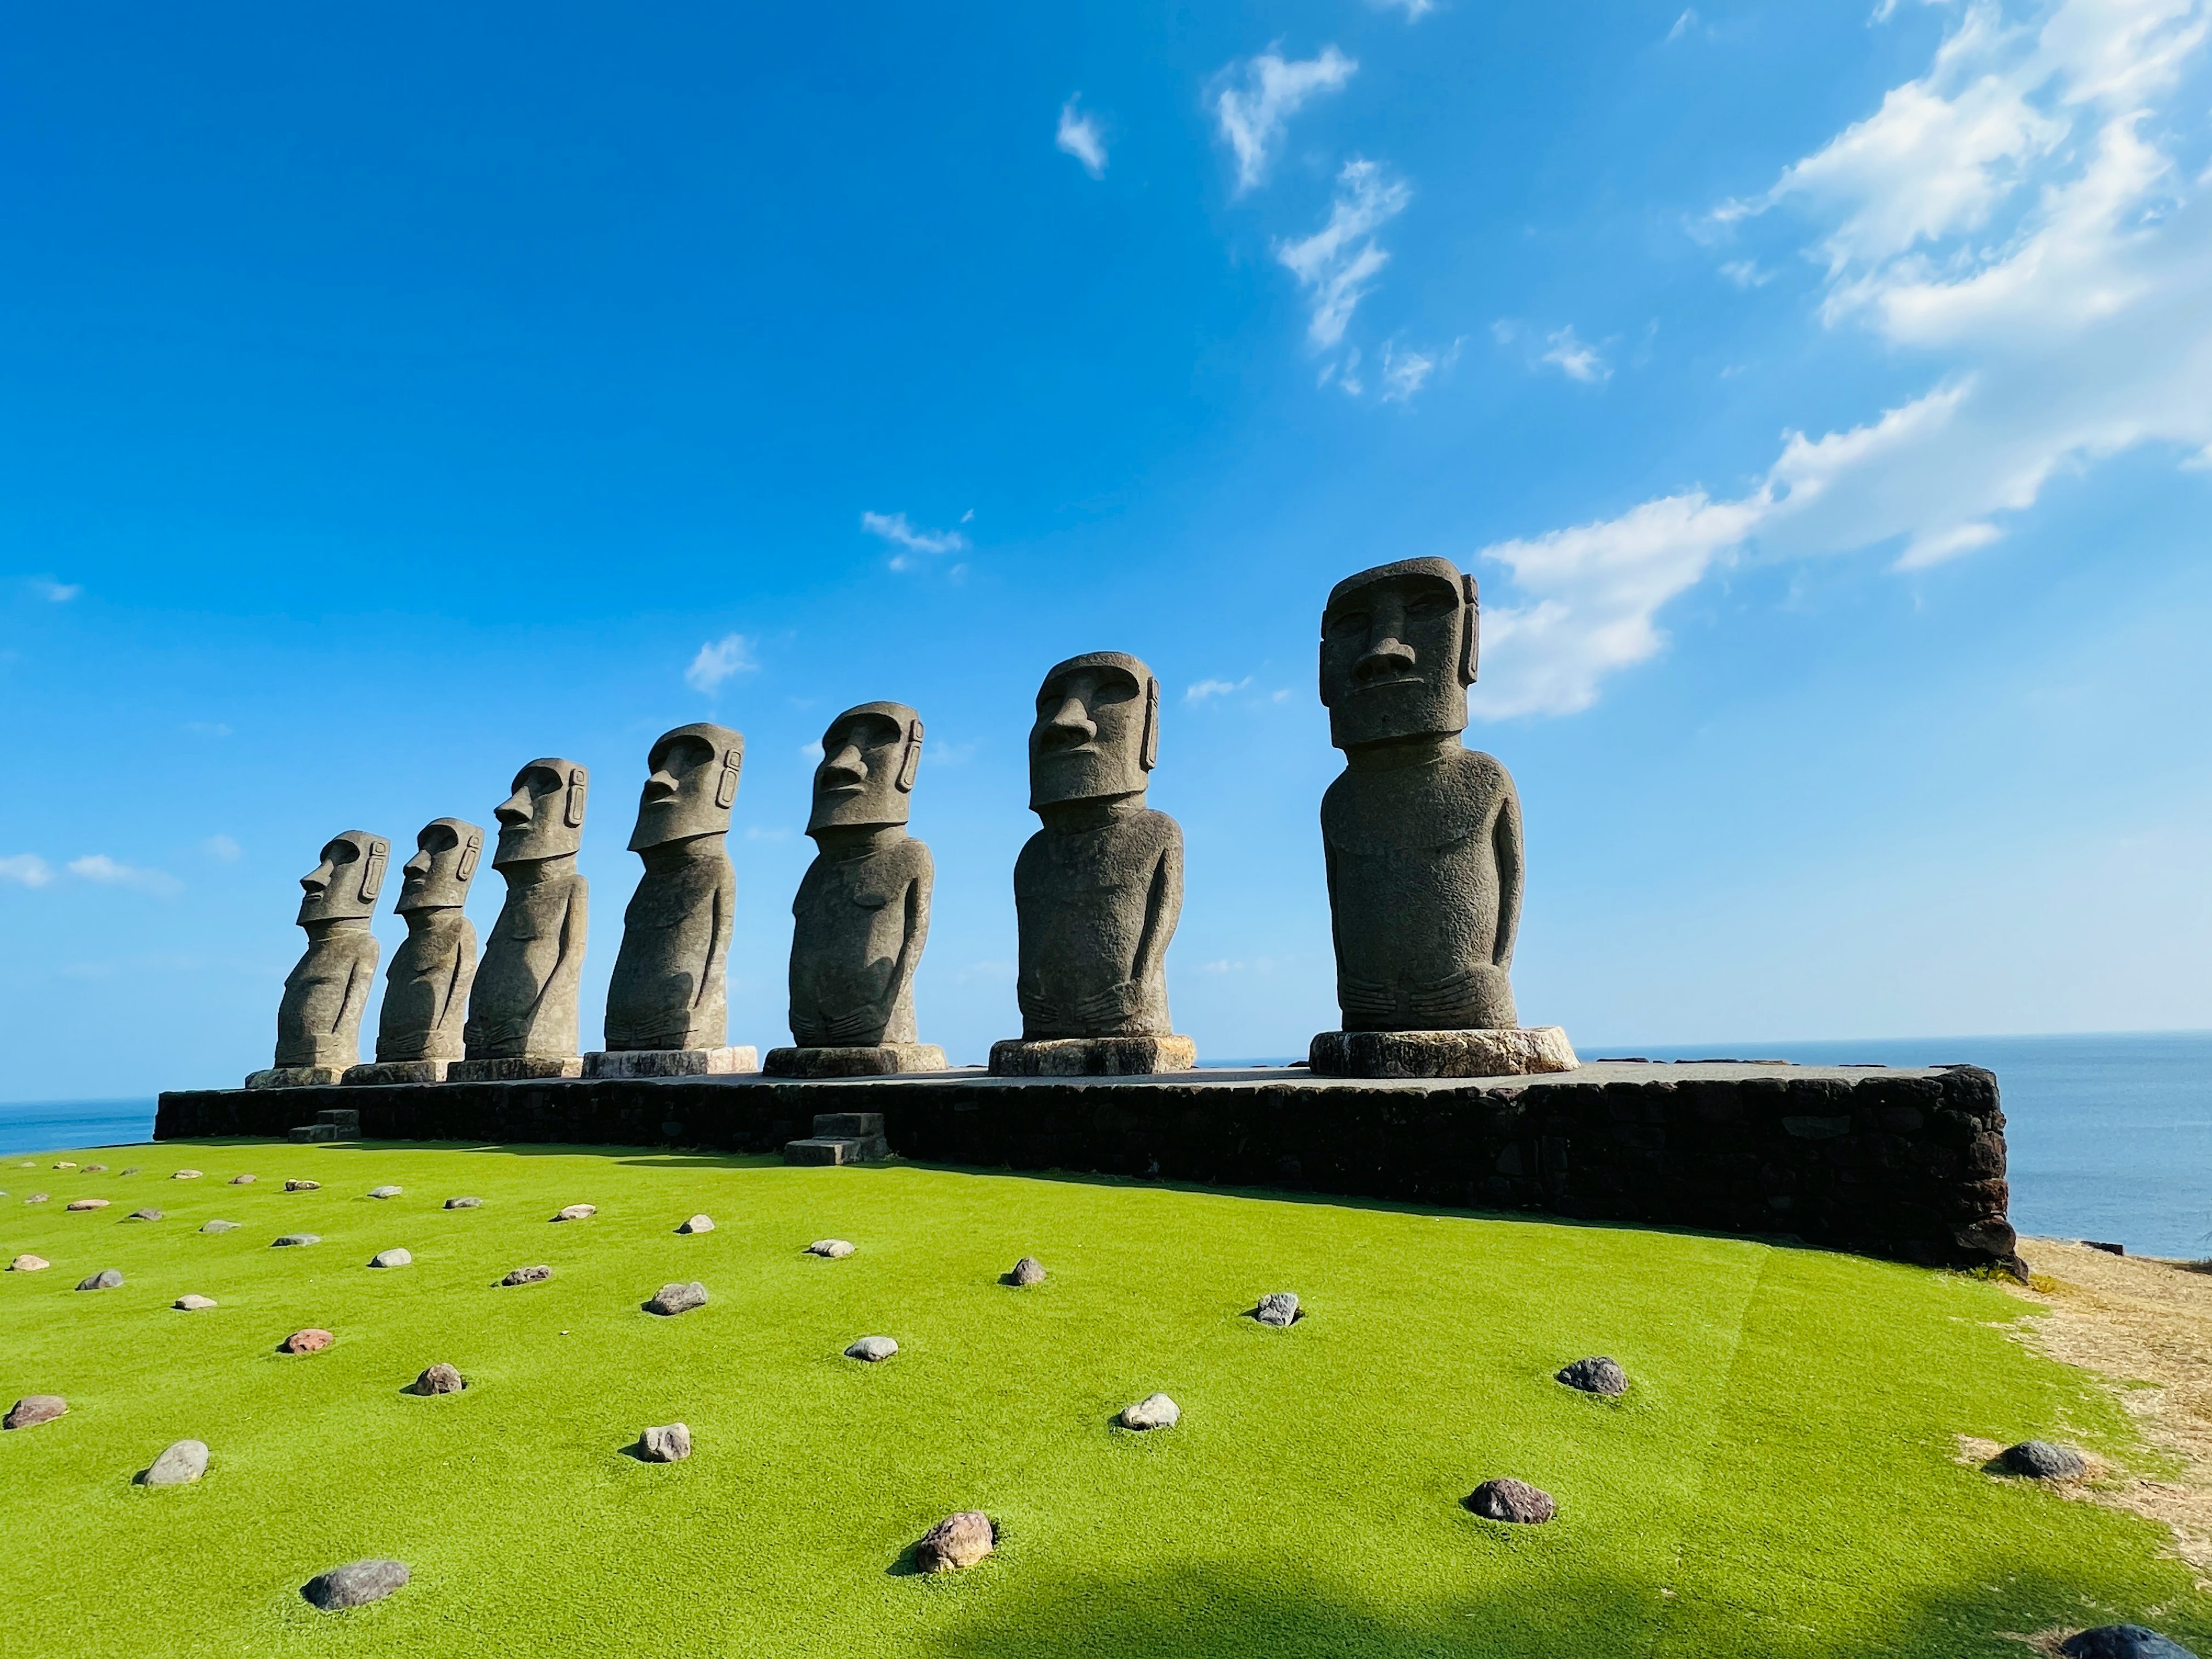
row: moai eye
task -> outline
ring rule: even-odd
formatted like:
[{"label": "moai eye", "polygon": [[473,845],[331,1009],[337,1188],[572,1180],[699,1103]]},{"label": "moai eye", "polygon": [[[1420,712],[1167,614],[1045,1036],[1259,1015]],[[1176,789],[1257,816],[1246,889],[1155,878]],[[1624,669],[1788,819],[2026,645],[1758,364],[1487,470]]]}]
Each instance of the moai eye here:
[{"label": "moai eye", "polygon": [[1332,613],[1324,623],[1324,637],[1334,641],[1346,641],[1364,638],[1369,629],[1370,617],[1367,611],[1358,609],[1349,609]]}]

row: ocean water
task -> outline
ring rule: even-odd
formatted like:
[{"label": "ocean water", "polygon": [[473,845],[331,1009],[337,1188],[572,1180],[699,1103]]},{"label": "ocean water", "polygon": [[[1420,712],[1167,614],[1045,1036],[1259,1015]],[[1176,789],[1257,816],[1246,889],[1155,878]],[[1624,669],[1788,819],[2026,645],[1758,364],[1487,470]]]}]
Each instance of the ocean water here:
[{"label": "ocean water", "polygon": [[[1872,1062],[1903,1067],[1970,1062],[1997,1073],[2008,1116],[2013,1223],[2024,1234],[2118,1242],[2135,1253],[2191,1258],[2212,1257],[2212,1032],[1717,1044],[1686,1047],[1590,1049],[1586,1058],[1781,1059],[1811,1064]],[[0,1104],[0,1155],[143,1141],[151,1134],[153,1101],[124,1100]],[[0,1186],[13,1185],[31,1172],[0,1170]]]}]

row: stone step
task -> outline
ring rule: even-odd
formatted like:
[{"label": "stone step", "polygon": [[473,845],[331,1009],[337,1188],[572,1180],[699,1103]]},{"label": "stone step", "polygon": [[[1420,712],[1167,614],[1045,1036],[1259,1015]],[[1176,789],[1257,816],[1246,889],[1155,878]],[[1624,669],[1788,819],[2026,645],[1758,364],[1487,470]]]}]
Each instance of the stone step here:
[{"label": "stone step", "polygon": [[318,1111],[315,1124],[292,1127],[288,1133],[289,1141],[304,1144],[361,1139],[360,1114],[357,1109],[329,1109]]},{"label": "stone step", "polygon": [[887,1143],[880,1134],[863,1137],[820,1135],[787,1142],[783,1150],[787,1164],[800,1165],[838,1165],[880,1161],[890,1156]]},{"label": "stone step", "polygon": [[841,1112],[817,1114],[812,1119],[812,1134],[817,1138],[881,1138],[884,1133],[884,1118],[881,1112]]}]

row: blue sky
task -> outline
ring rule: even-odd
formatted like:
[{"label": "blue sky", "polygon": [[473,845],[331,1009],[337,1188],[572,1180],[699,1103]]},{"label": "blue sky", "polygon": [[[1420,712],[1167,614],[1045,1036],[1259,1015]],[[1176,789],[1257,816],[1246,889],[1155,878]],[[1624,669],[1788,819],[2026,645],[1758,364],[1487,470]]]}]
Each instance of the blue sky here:
[{"label": "blue sky", "polygon": [[[1186,829],[1188,901],[1168,969],[1177,1024],[1213,1056],[1297,1053],[1335,1018],[1316,809],[1337,763],[1313,684],[1320,602],[1338,577],[1388,558],[1443,554],[1480,574],[1486,635],[1470,738],[1515,772],[1528,813],[1530,887],[1515,977],[1524,1020],[1563,1023],[1587,1052],[1647,1042],[2212,1026],[2212,4],[2204,0],[1324,4],[801,9],[381,7],[374,15],[89,4],[19,16],[0,75],[0,1097],[94,1096],[233,1081],[267,1060],[301,875],[331,832],[489,817],[520,762],[551,752],[593,768],[589,1044],[637,863],[623,850],[651,738],[702,717],[744,731],[732,1040],[782,1042],[790,898],[806,860],[807,744],[849,703],[909,701],[929,723],[913,820],[939,872],[917,1001],[924,1035],[968,1060],[1015,1029],[1011,865],[1028,833],[1023,737],[1042,671],[1078,650],[1130,649],[1154,665],[1168,696],[1152,800]],[[471,912],[488,929],[501,890],[488,872]]]}]

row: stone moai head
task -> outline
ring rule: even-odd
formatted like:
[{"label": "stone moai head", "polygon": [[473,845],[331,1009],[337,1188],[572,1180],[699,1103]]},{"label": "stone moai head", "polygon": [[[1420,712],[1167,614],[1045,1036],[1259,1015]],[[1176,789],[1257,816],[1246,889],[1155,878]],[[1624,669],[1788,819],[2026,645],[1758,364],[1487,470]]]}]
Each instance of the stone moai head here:
[{"label": "stone moai head", "polygon": [[482,828],[456,818],[441,817],[426,825],[417,835],[417,853],[403,865],[403,887],[395,908],[398,913],[462,907],[465,903],[471,878],[478,866],[483,839]]},{"label": "stone moai head", "polygon": [[580,847],[588,786],[588,769],[558,757],[543,757],[527,763],[515,775],[509,799],[495,810],[501,828],[493,860],[495,868],[576,854]]},{"label": "stone moai head", "polygon": [[815,771],[809,835],[825,829],[906,823],[923,739],[923,724],[915,709],[897,702],[873,702],[848,709],[833,719],[822,738],[823,757]]},{"label": "stone moai head", "polygon": [[1378,566],[1346,579],[1331,590],[1322,617],[1319,674],[1320,699],[1330,712],[1331,743],[1345,751],[1416,737],[1458,733],[1468,724],[1466,688],[1476,680],[1480,612],[1475,580],[1443,558],[1423,557]]},{"label": "stone moai head", "polygon": [[696,723],[673,729],[656,740],[648,754],[648,772],[629,848],[635,851],[708,835],[727,833],[743,763],[744,739],[740,733],[714,723]]},{"label": "stone moai head", "polygon": [[1036,718],[1030,736],[1031,809],[1089,799],[1143,794],[1158,756],[1159,684],[1145,662],[1125,653],[1094,653],[1072,658],[1048,671],[1036,698]]},{"label": "stone moai head", "polygon": [[304,895],[296,919],[297,926],[337,920],[368,918],[373,915],[388,860],[388,841],[364,831],[348,830],[325,845],[315,869],[300,879]]}]

